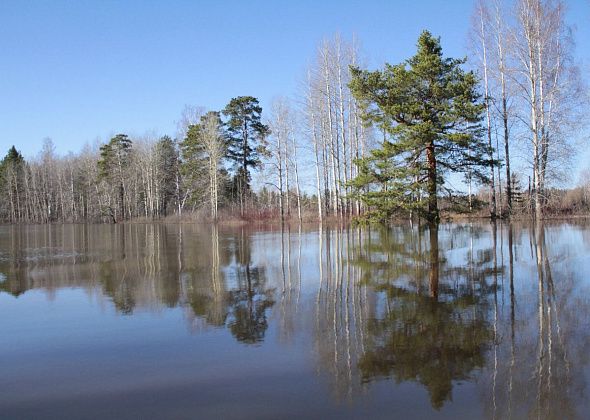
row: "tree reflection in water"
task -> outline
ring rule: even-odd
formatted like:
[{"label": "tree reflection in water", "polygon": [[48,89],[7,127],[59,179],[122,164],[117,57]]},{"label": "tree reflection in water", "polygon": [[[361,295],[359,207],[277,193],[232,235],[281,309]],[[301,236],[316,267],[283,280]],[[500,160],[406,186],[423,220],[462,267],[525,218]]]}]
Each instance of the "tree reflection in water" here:
[{"label": "tree reflection in water", "polygon": [[[506,227],[509,295],[505,309],[502,300],[498,304],[498,316],[494,322],[499,335],[495,343],[494,362],[486,367],[481,381],[482,395],[490,418],[571,418],[584,417],[582,400],[587,402],[587,392],[584,368],[588,363],[587,353],[589,346],[587,324],[583,326],[588,317],[588,300],[583,291],[587,286],[583,280],[575,274],[578,268],[572,263],[578,258],[577,254],[589,251],[571,246],[572,237],[566,234],[570,227],[548,227],[540,222],[522,229],[511,225]],[[564,245],[562,238],[569,240]]]},{"label": "tree reflection in water", "polygon": [[465,276],[465,267],[456,268],[449,264],[444,255],[440,255],[438,226],[422,229],[385,229],[370,233],[366,243],[361,243],[353,264],[362,268],[362,282],[375,296],[373,305],[365,315],[367,319],[364,326],[363,352],[358,361],[361,379],[365,383],[384,377],[392,377],[399,382],[411,380],[423,384],[428,390],[433,407],[440,408],[446,400],[450,399],[453,381],[469,379],[472,371],[483,366],[485,362],[485,352],[492,338],[492,328],[487,317],[489,310],[489,300],[494,288],[488,282],[488,274],[493,272],[493,267],[487,267],[484,261],[476,260],[474,266],[478,272],[476,288],[471,282],[475,279]]},{"label": "tree reflection in water", "polygon": [[82,288],[95,301],[108,301],[120,315],[132,316],[139,311],[160,311],[166,308],[180,308],[192,333],[212,328],[231,335],[240,344],[261,344],[272,327],[281,346],[312,345],[314,371],[328,380],[335,397],[352,401],[371,391],[377,382],[414,382],[427,392],[432,408],[439,409],[454,399],[453,387],[460,381],[478,389],[480,404],[489,418],[576,417],[587,404],[586,375],[590,345],[588,330],[590,286],[586,278],[590,248],[587,225],[524,226],[484,223],[429,226],[398,226],[385,229],[342,226],[307,228],[275,227],[271,232],[210,226],[151,224],[114,225],[4,226],[0,241],[0,291],[18,297],[32,289],[43,290],[51,300],[61,288]]},{"label": "tree reflection in water", "polygon": [[213,225],[211,232],[211,255],[207,257],[211,264],[198,265],[195,275],[190,277],[187,288],[189,301],[195,316],[203,320],[209,325],[221,327],[227,326],[236,339],[240,342],[251,344],[257,343],[263,340],[268,327],[267,312],[274,304],[274,289],[268,288],[264,267],[253,266],[251,248],[251,235],[244,229],[224,246],[220,246],[219,232],[217,227]]}]

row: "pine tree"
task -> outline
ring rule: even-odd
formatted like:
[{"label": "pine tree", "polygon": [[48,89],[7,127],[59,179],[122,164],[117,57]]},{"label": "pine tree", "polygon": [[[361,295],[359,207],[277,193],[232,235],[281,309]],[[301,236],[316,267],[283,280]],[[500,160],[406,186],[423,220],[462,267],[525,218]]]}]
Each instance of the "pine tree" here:
[{"label": "pine tree", "polygon": [[[126,173],[131,164],[132,141],[124,134],[118,134],[107,143],[100,148],[100,160],[98,161],[99,179],[105,180],[111,189],[117,189],[118,210],[119,212],[118,219],[125,219],[126,215],[125,199],[126,197]],[[117,216],[110,205],[109,207],[109,214],[115,223]]]},{"label": "pine tree", "polygon": [[250,96],[241,96],[232,99],[222,112],[227,117],[226,126],[228,142],[228,157],[234,164],[234,188],[240,204],[241,216],[244,212],[244,203],[251,190],[251,177],[250,170],[259,167],[261,163],[261,155],[266,155],[265,138],[270,132],[269,127],[261,122],[262,109],[257,99]]},{"label": "pine tree", "polygon": [[443,57],[440,40],[425,30],[418,39],[416,55],[401,64],[395,65],[386,64],[383,70],[369,71],[352,68],[351,91],[362,107],[365,121],[376,126],[387,136],[381,148],[372,152],[368,157],[359,161],[360,169],[359,174],[351,183],[358,197],[374,210],[369,214],[383,221],[391,217],[395,212],[416,210],[430,221],[437,222],[439,218],[437,195],[438,189],[444,182],[444,175],[450,172],[470,172],[472,177],[485,181],[484,166],[489,164],[489,151],[483,139],[481,121],[484,107],[477,89],[477,78],[473,72],[466,72],[461,67],[466,60]]}]

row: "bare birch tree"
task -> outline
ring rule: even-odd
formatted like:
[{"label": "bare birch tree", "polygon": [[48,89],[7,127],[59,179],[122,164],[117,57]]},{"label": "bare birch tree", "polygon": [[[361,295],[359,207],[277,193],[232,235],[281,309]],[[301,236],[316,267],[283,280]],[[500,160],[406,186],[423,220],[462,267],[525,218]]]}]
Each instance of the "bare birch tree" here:
[{"label": "bare birch tree", "polygon": [[551,178],[550,173],[554,176],[558,173],[559,169],[567,171],[570,163],[572,142],[568,138],[579,121],[581,102],[584,98],[581,87],[578,68],[573,60],[573,45],[570,28],[564,21],[564,3],[560,0],[518,0],[515,11],[515,26],[512,31],[510,51],[514,61],[514,78],[523,106],[520,120],[525,121],[531,146],[532,186],[532,200],[536,217],[541,218],[546,199],[546,187]]},{"label": "bare birch tree", "polygon": [[271,137],[269,147],[271,154],[268,165],[276,177],[277,184],[272,184],[279,191],[279,204],[282,220],[285,214],[290,215],[289,187],[290,189],[289,178],[290,173],[294,176],[295,186],[295,196],[297,208],[298,219],[302,220],[301,197],[301,192],[299,176],[299,168],[298,153],[299,145],[297,139],[297,134],[295,110],[292,107],[289,100],[283,97],[273,99],[270,124],[271,132]]},{"label": "bare birch tree", "polygon": [[209,112],[202,118],[203,132],[203,139],[205,151],[207,155],[208,162],[209,191],[210,195],[211,217],[215,222],[218,218],[219,194],[219,187],[220,181],[219,177],[220,167],[222,160],[225,156],[227,147],[222,130],[222,126],[219,112]]},{"label": "bare birch tree", "polygon": [[316,59],[308,71],[304,90],[304,130],[314,153],[316,176],[316,188],[318,196],[318,214],[321,220],[328,212],[342,217],[353,212],[353,204],[348,197],[349,189],[347,185],[357,170],[355,160],[363,155],[365,144],[365,134],[359,117],[357,104],[352,97],[348,84],[350,80],[350,65],[358,65],[358,45],[356,41],[348,42],[337,35],[332,38],[324,40],[318,48]]},{"label": "bare birch tree", "polygon": [[484,0],[480,0],[476,6],[474,27],[478,28],[475,31],[476,45],[475,47],[478,53],[483,81],[483,86],[486,124],[486,136],[489,150],[490,166],[490,186],[489,195],[490,217],[495,218],[497,213],[496,202],[495,166],[493,154],[492,135],[491,96],[489,81],[488,44],[490,15],[489,17],[489,11],[483,1]]}]

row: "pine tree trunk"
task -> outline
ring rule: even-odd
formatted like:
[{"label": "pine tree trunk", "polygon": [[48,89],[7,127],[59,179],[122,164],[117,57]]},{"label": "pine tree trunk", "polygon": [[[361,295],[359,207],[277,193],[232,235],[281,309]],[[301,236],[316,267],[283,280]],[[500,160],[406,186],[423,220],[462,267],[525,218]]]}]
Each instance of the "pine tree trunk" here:
[{"label": "pine tree trunk", "polygon": [[431,141],[426,150],[428,173],[428,212],[427,217],[430,222],[438,222],[439,220],[437,197],[437,165],[433,140]]}]

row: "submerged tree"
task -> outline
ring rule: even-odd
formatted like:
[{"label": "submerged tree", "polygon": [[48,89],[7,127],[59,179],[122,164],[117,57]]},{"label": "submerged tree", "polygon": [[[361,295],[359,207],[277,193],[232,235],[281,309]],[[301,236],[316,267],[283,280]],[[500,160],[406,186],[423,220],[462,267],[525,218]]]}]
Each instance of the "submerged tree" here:
[{"label": "submerged tree", "polygon": [[228,119],[226,123],[228,142],[228,157],[235,165],[234,184],[234,190],[240,205],[240,212],[243,217],[245,201],[251,190],[251,177],[250,170],[261,165],[260,155],[266,154],[265,137],[269,132],[269,128],[261,122],[262,108],[256,98],[249,96],[241,96],[232,99],[222,112]]},{"label": "submerged tree", "polygon": [[[440,40],[425,30],[419,38],[417,55],[398,65],[386,64],[383,70],[369,71],[352,68],[351,90],[363,109],[363,116],[366,121],[377,126],[387,137],[382,146],[360,161],[359,175],[352,181],[357,196],[375,211],[380,221],[389,218],[395,211],[416,209],[429,220],[436,222],[439,218],[437,195],[439,186],[444,184],[444,172],[469,172],[473,175],[485,181],[484,167],[489,165],[489,149],[482,137],[481,121],[484,107],[477,89],[478,80],[473,72],[466,72],[461,67],[465,60],[443,57]],[[422,191],[428,197],[422,201]]]}]

